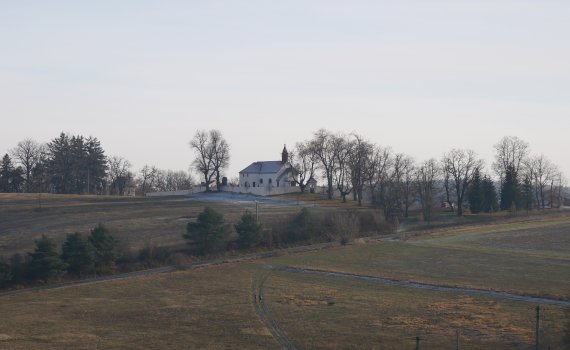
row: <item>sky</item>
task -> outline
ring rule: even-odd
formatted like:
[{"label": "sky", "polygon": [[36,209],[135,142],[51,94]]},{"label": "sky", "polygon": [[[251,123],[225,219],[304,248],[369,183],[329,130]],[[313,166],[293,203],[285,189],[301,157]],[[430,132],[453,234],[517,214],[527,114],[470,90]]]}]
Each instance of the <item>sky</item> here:
[{"label": "sky", "polygon": [[493,145],[508,134],[528,141],[534,154],[545,154],[570,178],[570,1],[560,0],[344,1],[255,1],[225,1],[207,0],[169,1],[120,0],[110,1],[0,1],[0,150],[2,154],[27,137],[44,143],[63,133],[98,137],[108,156],[121,156],[132,162],[135,173],[146,163],[163,169],[188,170],[194,156],[188,144],[197,130],[219,129],[231,146],[231,163],[226,175],[231,178],[253,161],[279,160],[284,143],[290,148],[297,142],[309,139],[315,131],[323,127],[334,132],[357,133],[373,142],[410,155],[421,161],[432,157],[439,158],[452,148],[472,149],[486,161],[489,172],[494,154]]}]

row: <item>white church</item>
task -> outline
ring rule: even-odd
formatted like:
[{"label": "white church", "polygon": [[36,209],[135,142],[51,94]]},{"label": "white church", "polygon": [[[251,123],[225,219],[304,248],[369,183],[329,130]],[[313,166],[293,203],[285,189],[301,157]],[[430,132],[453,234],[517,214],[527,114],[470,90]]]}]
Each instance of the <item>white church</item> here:
[{"label": "white church", "polygon": [[297,172],[289,161],[289,154],[285,145],[282,152],[282,157],[280,161],[260,161],[254,162],[239,172],[239,188],[238,192],[246,193],[250,193],[258,195],[266,195],[299,192],[300,190],[296,183]]}]

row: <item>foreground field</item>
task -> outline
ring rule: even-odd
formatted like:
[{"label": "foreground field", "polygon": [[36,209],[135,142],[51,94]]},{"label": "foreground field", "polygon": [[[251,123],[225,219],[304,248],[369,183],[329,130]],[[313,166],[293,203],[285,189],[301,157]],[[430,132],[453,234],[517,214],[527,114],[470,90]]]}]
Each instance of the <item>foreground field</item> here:
[{"label": "foreground field", "polygon": [[277,263],[284,265],[408,280],[422,282],[474,288],[491,289],[555,298],[570,299],[570,225],[570,217],[559,217],[547,220],[487,225],[476,228],[457,229],[434,235],[423,236],[405,241],[392,241],[373,244],[355,244],[347,248],[277,259]]},{"label": "foreground field", "polygon": [[153,349],[168,348],[192,349],[197,348],[279,348],[286,343],[298,348],[329,348],[414,349],[416,337],[420,337],[422,349],[454,348],[458,334],[462,349],[530,349],[534,347],[536,302],[531,297],[527,301],[513,300],[497,295],[474,294],[448,288],[444,291],[416,289],[399,285],[385,285],[362,279],[288,272],[279,268],[288,266],[350,273],[356,275],[385,277],[451,287],[456,286],[486,290],[508,291],[521,296],[533,295],[551,299],[554,303],[541,305],[541,343],[544,348],[561,349],[565,334],[570,333],[570,253],[567,248],[570,244],[570,218],[561,217],[456,229],[402,241],[384,241],[358,244],[244,263],[224,265],[96,284],[12,295],[0,296],[0,346],[12,349],[91,348]]}]

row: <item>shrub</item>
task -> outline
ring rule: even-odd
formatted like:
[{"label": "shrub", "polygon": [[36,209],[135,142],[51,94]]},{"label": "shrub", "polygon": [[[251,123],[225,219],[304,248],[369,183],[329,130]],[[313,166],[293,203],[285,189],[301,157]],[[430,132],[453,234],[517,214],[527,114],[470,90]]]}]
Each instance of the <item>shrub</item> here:
[{"label": "shrub", "polygon": [[252,213],[247,210],[242,216],[240,222],[234,225],[236,231],[238,235],[238,243],[240,247],[245,248],[255,246],[259,244],[262,240],[262,229],[261,224],[258,224],[256,219]]},{"label": "shrub", "polygon": [[90,235],[88,239],[94,249],[94,264],[97,272],[113,272],[115,269],[115,263],[119,256],[119,242],[110,234],[108,229],[100,223],[96,227],[91,230]]},{"label": "shrub", "polygon": [[88,238],[78,233],[68,235],[62,246],[62,258],[68,266],[67,270],[69,273],[80,277],[82,273],[89,272],[93,270],[95,262],[95,250]]},{"label": "shrub", "polygon": [[60,255],[56,251],[56,242],[43,234],[41,239],[36,241],[36,247],[33,253],[29,253],[30,258],[31,258],[29,267],[30,277],[33,279],[37,279],[46,282],[51,279],[61,277],[65,272],[67,265],[61,259]]},{"label": "shrub", "polygon": [[183,237],[188,240],[188,243],[194,246],[198,254],[206,254],[224,249],[227,245],[229,234],[229,229],[228,225],[224,223],[223,215],[210,207],[206,207],[203,212],[199,214],[197,221],[188,223],[187,228],[187,233],[183,234]]}]

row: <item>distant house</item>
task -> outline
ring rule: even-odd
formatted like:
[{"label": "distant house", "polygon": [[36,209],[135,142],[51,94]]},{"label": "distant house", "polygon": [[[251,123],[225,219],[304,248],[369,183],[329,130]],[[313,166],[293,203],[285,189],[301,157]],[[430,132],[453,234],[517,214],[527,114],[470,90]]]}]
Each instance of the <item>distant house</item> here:
[{"label": "distant house", "polygon": [[239,186],[242,191],[265,195],[265,194],[295,192],[299,191],[295,181],[297,175],[297,171],[293,167],[289,161],[289,155],[285,145],[282,152],[282,157],[281,161],[262,161],[254,162],[239,172]]}]

